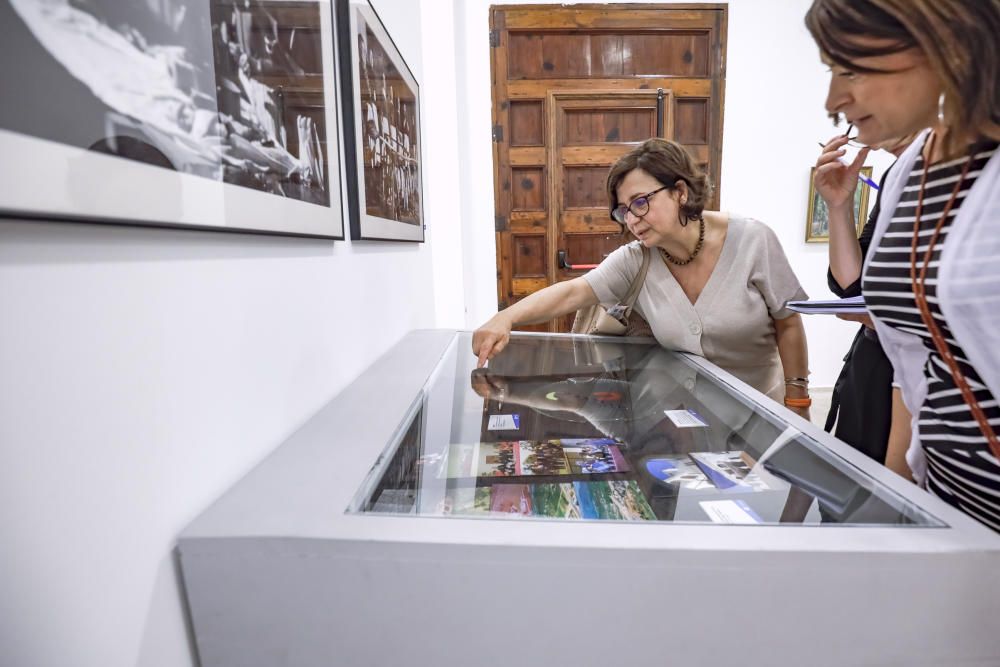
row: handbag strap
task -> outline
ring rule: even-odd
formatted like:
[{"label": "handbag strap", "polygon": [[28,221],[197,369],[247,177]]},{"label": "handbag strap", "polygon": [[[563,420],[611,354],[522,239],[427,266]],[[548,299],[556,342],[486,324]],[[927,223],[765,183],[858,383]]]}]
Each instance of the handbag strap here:
[{"label": "handbag strap", "polygon": [[621,304],[625,306],[625,316],[630,315],[635,302],[642,287],[648,270],[651,254],[649,248],[643,245],[642,247],[643,255],[642,263],[638,272],[632,282],[626,295]]}]

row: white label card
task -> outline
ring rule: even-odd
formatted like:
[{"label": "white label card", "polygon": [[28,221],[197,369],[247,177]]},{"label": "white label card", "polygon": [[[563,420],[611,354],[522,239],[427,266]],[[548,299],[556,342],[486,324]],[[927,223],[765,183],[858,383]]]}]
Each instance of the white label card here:
[{"label": "white label card", "polygon": [[684,428],[707,427],[707,423],[698,413],[693,410],[665,410],[664,413],[673,423],[677,428]]},{"label": "white label card", "polygon": [[714,500],[712,501],[702,501],[698,503],[713,522],[729,524],[754,524],[763,523],[760,517],[744,500]]},{"label": "white label card", "polygon": [[508,414],[506,415],[490,415],[488,422],[488,430],[492,431],[501,430],[518,430],[520,426],[519,414]]}]

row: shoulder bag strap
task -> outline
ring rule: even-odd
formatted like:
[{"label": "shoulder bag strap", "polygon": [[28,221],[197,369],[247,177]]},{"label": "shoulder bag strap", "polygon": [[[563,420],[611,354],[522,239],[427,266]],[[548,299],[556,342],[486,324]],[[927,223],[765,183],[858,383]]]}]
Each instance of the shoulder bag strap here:
[{"label": "shoulder bag strap", "polygon": [[642,245],[643,257],[641,267],[633,280],[625,297],[621,304],[626,307],[625,312],[626,318],[631,312],[635,302],[642,287],[647,273],[650,261],[650,251],[648,247]]}]

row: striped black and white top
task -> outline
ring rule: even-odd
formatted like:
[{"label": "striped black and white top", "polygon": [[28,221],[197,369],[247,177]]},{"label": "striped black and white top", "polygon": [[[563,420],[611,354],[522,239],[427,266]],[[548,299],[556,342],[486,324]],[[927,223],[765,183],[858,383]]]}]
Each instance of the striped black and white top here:
[{"label": "striped black and white top", "polygon": [[[923,371],[927,382],[927,395],[918,417],[918,434],[928,462],[927,486],[931,492],[1000,533],[1000,463],[992,454],[969,407],[965,403],[945,361],[938,354],[929,330],[922,322],[916,303],[910,277],[910,256],[916,208],[924,164],[923,157],[918,157],[909,175],[899,202],[884,236],[873,254],[863,282],[863,293],[870,312],[891,327],[920,337],[930,352]],[[1000,406],[952,335],[941,313],[937,297],[937,275],[941,250],[947,242],[948,230],[966,195],[987,162],[998,148],[996,141],[976,145],[972,164],[936,242],[927,271],[926,291],[929,308],[963,374],[995,432],[1000,433]],[[930,166],[928,172],[921,215],[917,255],[919,272],[928,243],[959,178],[966,158]]]}]

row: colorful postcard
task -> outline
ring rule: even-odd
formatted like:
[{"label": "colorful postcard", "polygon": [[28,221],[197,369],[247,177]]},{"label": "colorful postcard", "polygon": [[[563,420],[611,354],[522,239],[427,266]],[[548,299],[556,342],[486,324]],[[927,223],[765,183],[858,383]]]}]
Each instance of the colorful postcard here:
[{"label": "colorful postcard", "polygon": [[436,509],[438,514],[445,515],[457,515],[464,516],[488,513],[490,509],[491,497],[490,487],[466,487],[448,488],[445,496],[438,504]]},{"label": "colorful postcard", "polygon": [[565,450],[560,440],[546,440],[544,441],[522,441],[518,442],[519,454],[516,469],[518,475],[565,475],[571,473],[569,461]]},{"label": "colorful postcard", "polygon": [[448,450],[447,461],[437,469],[449,478],[530,476],[609,473],[630,471],[630,467],[622,452],[623,443],[605,438],[568,438],[537,441],[525,440],[515,440],[492,443],[452,444]]},{"label": "colorful postcard", "polygon": [[617,444],[596,444],[591,440],[562,439],[571,474],[591,474],[600,473],[623,472],[630,470],[630,467]]},{"label": "colorful postcard", "polygon": [[656,520],[655,515],[635,481],[602,481],[600,482],[573,482],[583,518],[618,520]]},{"label": "colorful postcard", "polygon": [[517,440],[494,443],[478,443],[478,454],[476,458],[475,476],[483,477],[498,476],[512,476],[521,474],[520,444]]},{"label": "colorful postcard", "polygon": [[544,517],[577,519],[582,517],[573,483],[541,484],[532,485],[531,491],[535,516]]},{"label": "colorful postcard", "polygon": [[524,484],[496,484],[491,487],[489,511],[493,513],[498,513],[525,516],[533,515],[533,500],[530,485]]}]

